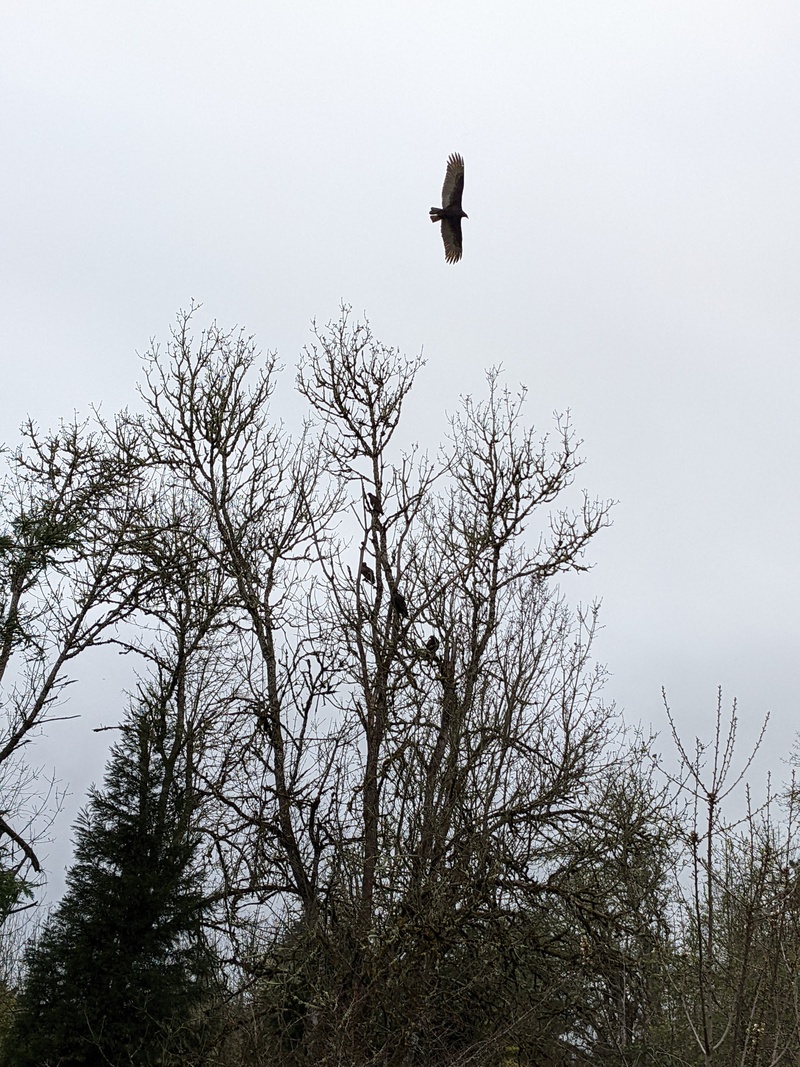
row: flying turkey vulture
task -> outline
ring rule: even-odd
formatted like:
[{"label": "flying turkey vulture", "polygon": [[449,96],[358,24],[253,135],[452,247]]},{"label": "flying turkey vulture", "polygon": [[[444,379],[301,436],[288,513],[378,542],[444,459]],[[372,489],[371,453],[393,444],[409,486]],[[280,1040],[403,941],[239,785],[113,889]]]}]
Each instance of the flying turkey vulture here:
[{"label": "flying turkey vulture", "polygon": [[455,263],[462,258],[462,239],[461,218],[469,218],[462,208],[462,198],[464,183],[464,161],[460,154],[451,154],[448,159],[446,173],[442,191],[442,208],[430,208],[430,217],[432,222],[441,221],[441,230],[445,252],[445,258],[448,263]]},{"label": "flying turkey vulture", "polygon": [[361,576],[368,584],[375,584],[375,574],[371,567],[364,561],[362,561],[360,569]]},{"label": "flying turkey vulture", "polygon": [[397,590],[393,590],[391,594],[391,601],[398,615],[404,618],[408,618],[408,611],[405,599]]}]

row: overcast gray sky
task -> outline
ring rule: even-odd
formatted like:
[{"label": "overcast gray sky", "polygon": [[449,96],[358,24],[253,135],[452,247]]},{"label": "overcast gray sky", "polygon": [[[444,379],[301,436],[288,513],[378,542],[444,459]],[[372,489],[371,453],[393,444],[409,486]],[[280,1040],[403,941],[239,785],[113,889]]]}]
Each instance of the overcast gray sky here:
[{"label": "overcast gray sky", "polygon": [[[779,774],[799,721],[800,576],[797,565],[800,359],[800,5],[772,0],[602,0],[261,2],[186,0],[2,0],[0,7],[0,439],[13,444],[26,413],[45,426],[99,402],[107,413],[134,401],[140,353],[153,336],[164,339],[178,309],[202,301],[202,319],[243,325],[287,364],[287,406],[293,366],[311,321],[333,318],[342,299],[368,315],[378,338],[428,360],[411,402],[410,432],[434,448],[461,393],[481,391],[484,367],[502,363],[508,383],[529,386],[529,418],[544,430],[554,409],[570,409],[587,458],[580,482],[593,494],[616,498],[615,525],[594,544],[595,570],[568,585],[572,598],[604,600],[599,654],[613,673],[607,692],[631,719],[661,727],[660,686],[665,685],[687,730],[710,728],[717,683],[738,699],[747,735],[766,710],[773,714],[765,761]],[[104,736],[90,734],[98,720],[113,721],[102,665],[72,691],[72,708],[85,717],[53,728],[39,751],[74,789],[58,832],[65,834],[88,781],[101,778]],[[449,267],[426,209],[438,201],[446,156],[461,151],[466,161],[464,259]]]}]

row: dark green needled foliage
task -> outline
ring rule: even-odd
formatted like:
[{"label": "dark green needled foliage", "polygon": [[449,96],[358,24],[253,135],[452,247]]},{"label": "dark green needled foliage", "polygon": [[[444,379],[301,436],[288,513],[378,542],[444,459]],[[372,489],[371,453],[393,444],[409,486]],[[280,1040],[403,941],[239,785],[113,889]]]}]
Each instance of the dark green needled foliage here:
[{"label": "dark green needled foliage", "polygon": [[187,735],[178,736],[168,726],[165,708],[146,698],[124,725],[122,740],[113,747],[103,789],[94,791],[75,828],[75,862],[67,876],[67,892],[27,958],[27,978],[19,997],[17,1013],[2,1055],[4,1067],[170,1063],[186,1039],[186,1032],[208,990],[214,961],[201,933],[205,908],[196,859],[198,839],[192,828],[196,806]]}]

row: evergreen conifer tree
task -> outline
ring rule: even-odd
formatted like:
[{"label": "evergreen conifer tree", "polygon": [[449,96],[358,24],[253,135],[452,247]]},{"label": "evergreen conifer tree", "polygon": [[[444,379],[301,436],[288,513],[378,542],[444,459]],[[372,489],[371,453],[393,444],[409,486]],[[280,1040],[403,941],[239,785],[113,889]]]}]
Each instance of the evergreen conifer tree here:
[{"label": "evergreen conifer tree", "polygon": [[67,891],[29,955],[27,975],[3,1058],[5,1067],[149,1064],[168,1064],[184,1041],[194,1011],[209,989],[214,958],[202,931],[207,904],[202,885],[195,820],[198,798],[193,782],[192,732],[171,726],[163,699],[145,693],[122,727],[122,739],[113,747],[102,790],[93,789],[75,829],[75,862],[67,876]]}]

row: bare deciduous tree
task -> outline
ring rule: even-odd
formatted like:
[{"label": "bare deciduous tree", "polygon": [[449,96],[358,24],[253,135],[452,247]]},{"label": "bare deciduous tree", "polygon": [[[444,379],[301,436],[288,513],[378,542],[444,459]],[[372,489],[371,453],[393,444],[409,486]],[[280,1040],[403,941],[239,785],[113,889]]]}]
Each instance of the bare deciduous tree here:
[{"label": "bare deciduous tree", "polygon": [[673,920],[673,951],[663,960],[665,978],[669,980],[674,997],[671,1047],[663,1048],[680,1062],[698,1051],[704,1064],[757,1064],[766,1067],[795,1063],[800,1049],[800,1034],[796,977],[800,954],[800,930],[797,919],[797,808],[795,790],[789,789],[784,818],[776,818],[777,801],[768,783],[766,801],[755,807],[747,786],[745,812],[732,822],[724,810],[736,787],[742,784],[761,743],[767,723],[766,718],[756,745],[738,772],[733,769],[738,718],[735,701],[726,723],[719,691],[711,744],[696,741],[693,754],[682,744],[665,697],[665,704],[684,775],[683,788],[690,801],[690,825],[684,836],[686,854],[685,877],[677,882],[682,907]]},{"label": "bare deciduous tree", "polygon": [[[42,434],[31,421],[23,429],[23,444],[10,454],[0,490],[0,781],[8,782],[18,773],[22,749],[45,723],[52,720],[54,710],[70,682],[69,667],[86,650],[108,639],[112,629],[133,613],[141,591],[136,576],[126,563],[132,529],[138,523],[135,473],[124,454],[109,450],[104,434],[79,423],[65,424],[57,433]],[[0,811],[0,861],[5,870],[39,872],[40,866],[33,844],[32,816],[3,807]],[[19,816],[25,820],[23,827],[15,825]]]},{"label": "bare deciduous tree", "polygon": [[[263,946],[241,960],[264,990],[282,988],[304,1006],[288,1040],[295,1054],[322,1062],[390,1055],[411,1060],[465,1054],[465,1043],[501,1041],[530,1007],[530,996],[510,997],[519,971],[514,955],[525,950],[545,898],[565,898],[564,841],[594,818],[615,728],[598,695],[603,676],[589,661],[595,611],[573,616],[549,582],[560,572],[583,569],[585,547],[608,520],[608,505],[585,498],[575,511],[553,506],[570,485],[580,464],[569,423],[560,421],[553,445],[522,425],[523,394],[512,396],[492,372],[486,402],[467,400],[451,424],[450,442],[435,460],[395,445],[403,407],[421,365],[385,347],[345,311],[338,322],[318,331],[299,368],[298,387],[310,404],[312,419],[296,444],[268,417],[276,367],[274,356],[259,371],[251,339],[210,328],[194,343],[187,318],[181,319],[165,358],[150,354],[141,432],[152,468],[194,500],[200,555],[219,578],[229,653],[228,694],[219,701],[217,762],[204,770],[219,809],[215,845],[233,925],[249,906]],[[441,1013],[445,991],[463,1017],[467,1038]],[[508,1025],[498,1029],[496,998],[507,998]],[[481,971],[493,954],[493,989],[487,993]]]}]

